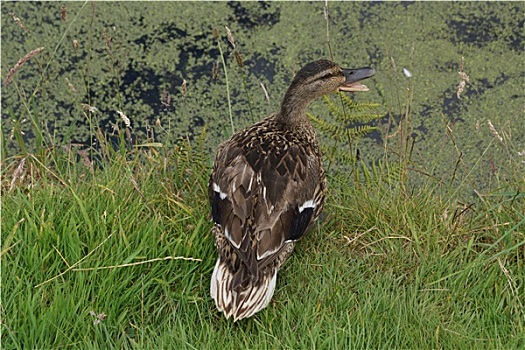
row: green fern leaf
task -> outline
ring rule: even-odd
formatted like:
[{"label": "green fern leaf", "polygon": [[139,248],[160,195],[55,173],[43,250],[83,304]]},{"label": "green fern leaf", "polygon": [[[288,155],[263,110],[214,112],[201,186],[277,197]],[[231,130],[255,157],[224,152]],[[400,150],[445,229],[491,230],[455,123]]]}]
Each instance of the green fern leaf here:
[{"label": "green fern leaf", "polygon": [[330,161],[342,165],[353,166],[356,162],[356,157],[346,149],[341,149],[341,145],[348,143],[351,145],[354,141],[364,136],[377,129],[377,127],[369,125],[365,125],[351,126],[357,123],[366,124],[383,117],[383,115],[374,112],[380,105],[376,103],[357,103],[345,93],[339,93],[334,99],[324,95],[323,100],[330,115],[324,118],[319,118],[310,114],[307,115],[318,131],[329,139],[327,148],[322,151]]}]

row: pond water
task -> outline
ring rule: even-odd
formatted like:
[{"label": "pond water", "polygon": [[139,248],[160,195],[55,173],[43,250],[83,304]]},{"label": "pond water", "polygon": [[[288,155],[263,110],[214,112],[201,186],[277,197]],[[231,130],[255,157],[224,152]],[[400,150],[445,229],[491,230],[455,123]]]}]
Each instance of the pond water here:
[{"label": "pond water", "polygon": [[[237,130],[277,110],[281,98],[295,71],[307,62],[321,58],[332,58],[345,67],[373,66],[378,72],[367,83],[371,91],[353,96],[358,102],[379,102],[384,119],[377,121],[380,130],[360,143],[361,156],[372,162],[383,153],[386,136],[396,130],[387,126],[405,117],[408,105],[412,136],[415,140],[414,161],[438,174],[449,171],[461,153],[465,171],[482,162],[476,172],[477,181],[483,186],[496,174],[504,174],[510,153],[525,150],[523,25],[525,4],[521,2],[328,2],[330,51],[327,42],[327,27],[322,2],[65,2],[65,9],[60,2],[2,2],[2,79],[22,56],[39,47],[45,48],[43,53],[33,58],[16,73],[13,84],[2,86],[2,125],[9,155],[18,152],[15,142],[9,141],[9,133],[18,127],[29,141],[34,135],[33,121],[39,124],[49,139],[56,143],[89,142],[94,124],[111,134],[114,125],[125,127],[117,110],[129,117],[135,142],[141,143],[151,138],[168,145],[179,137],[195,137],[206,127],[210,149],[231,134],[228,94],[232,97],[233,124]],[[489,120],[499,133],[509,135],[512,149],[497,140],[488,125]],[[329,112],[321,100],[310,107],[311,114],[323,117]],[[225,25],[232,31],[235,47],[229,43]],[[96,107],[97,113],[86,112],[85,105]],[[464,88],[458,99],[458,86],[463,80]],[[403,67],[412,73],[411,78],[403,74]]]}]

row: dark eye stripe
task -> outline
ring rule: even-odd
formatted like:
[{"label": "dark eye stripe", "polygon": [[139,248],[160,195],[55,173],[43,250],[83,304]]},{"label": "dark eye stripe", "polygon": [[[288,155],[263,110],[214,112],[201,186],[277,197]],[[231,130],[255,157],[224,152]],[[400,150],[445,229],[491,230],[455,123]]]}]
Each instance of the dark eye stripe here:
[{"label": "dark eye stripe", "polygon": [[324,80],[328,79],[333,78],[334,74],[331,72],[326,73],[325,75],[319,76],[313,80]]}]

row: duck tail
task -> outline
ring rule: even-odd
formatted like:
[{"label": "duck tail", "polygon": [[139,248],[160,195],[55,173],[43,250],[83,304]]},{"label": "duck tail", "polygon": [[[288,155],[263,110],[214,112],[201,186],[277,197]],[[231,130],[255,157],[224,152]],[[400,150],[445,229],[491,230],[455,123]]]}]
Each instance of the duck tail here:
[{"label": "duck tail", "polygon": [[[224,313],[227,319],[233,315],[234,322],[251,316],[263,309],[268,305],[274,293],[276,284],[277,274],[276,268],[268,274],[259,274],[255,280],[247,278],[241,285],[235,282],[240,278],[239,274],[244,275],[246,271],[239,271],[233,272],[223,260],[219,257],[215,266],[211,280],[210,293],[216,304],[218,310]],[[246,269],[241,263],[241,269]]]}]

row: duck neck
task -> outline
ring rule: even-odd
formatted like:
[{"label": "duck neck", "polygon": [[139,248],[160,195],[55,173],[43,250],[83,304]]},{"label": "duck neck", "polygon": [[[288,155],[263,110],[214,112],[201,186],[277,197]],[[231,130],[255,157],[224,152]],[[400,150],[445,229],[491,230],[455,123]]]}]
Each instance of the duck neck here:
[{"label": "duck neck", "polygon": [[302,125],[308,125],[310,124],[306,115],[307,108],[311,101],[311,99],[304,95],[299,93],[295,93],[295,90],[289,89],[285,95],[281,104],[280,112],[278,114],[277,119],[282,123],[288,125],[292,127],[298,127]]}]

